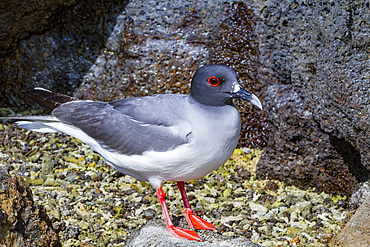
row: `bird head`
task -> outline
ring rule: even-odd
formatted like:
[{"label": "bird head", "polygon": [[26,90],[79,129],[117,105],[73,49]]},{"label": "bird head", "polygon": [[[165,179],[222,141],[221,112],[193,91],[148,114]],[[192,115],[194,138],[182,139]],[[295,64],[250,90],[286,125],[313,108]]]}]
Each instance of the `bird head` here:
[{"label": "bird head", "polygon": [[247,91],[240,86],[239,82],[239,78],[236,72],[232,69],[228,67],[223,65],[212,64],[203,66],[196,71],[193,77],[191,86],[190,95],[193,99],[199,103],[210,106],[216,106],[231,105],[233,104],[232,99],[236,98],[248,101],[260,108],[262,111],[262,105],[260,101],[256,95]]}]

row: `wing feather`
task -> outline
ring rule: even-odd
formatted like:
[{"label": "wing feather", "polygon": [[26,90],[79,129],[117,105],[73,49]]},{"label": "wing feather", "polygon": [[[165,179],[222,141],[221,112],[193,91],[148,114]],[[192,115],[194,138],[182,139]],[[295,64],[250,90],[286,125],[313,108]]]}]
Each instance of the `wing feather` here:
[{"label": "wing feather", "polygon": [[[139,104],[133,100],[128,99],[126,103],[122,101],[119,107],[113,103],[83,101],[72,101],[55,108],[52,114],[63,123],[77,127],[94,139],[100,144],[119,153],[129,155],[139,155],[147,151],[156,151],[161,152],[171,150],[181,145],[188,143],[189,137],[186,129],[182,130],[176,129],[184,126],[176,126],[180,119],[172,114],[175,113],[165,114],[158,110],[158,104],[162,103],[154,97],[154,101],[150,104]],[[157,108],[155,112],[147,107],[152,107]],[[163,111],[167,108],[162,105]],[[154,115],[158,113],[160,117]]]}]

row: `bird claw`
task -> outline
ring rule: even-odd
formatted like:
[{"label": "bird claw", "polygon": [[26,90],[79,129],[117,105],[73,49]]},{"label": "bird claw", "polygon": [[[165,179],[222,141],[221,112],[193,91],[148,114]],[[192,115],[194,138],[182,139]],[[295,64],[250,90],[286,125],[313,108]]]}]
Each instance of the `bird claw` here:
[{"label": "bird claw", "polygon": [[202,229],[207,230],[218,232],[218,229],[212,224],[206,221],[198,216],[194,214],[190,208],[185,208],[183,212],[190,227],[200,230]]},{"label": "bird claw", "polygon": [[176,237],[181,239],[185,239],[185,238],[191,241],[203,241],[195,231],[188,229],[184,229],[179,227],[173,226],[175,225],[171,225],[166,227],[169,232]]}]

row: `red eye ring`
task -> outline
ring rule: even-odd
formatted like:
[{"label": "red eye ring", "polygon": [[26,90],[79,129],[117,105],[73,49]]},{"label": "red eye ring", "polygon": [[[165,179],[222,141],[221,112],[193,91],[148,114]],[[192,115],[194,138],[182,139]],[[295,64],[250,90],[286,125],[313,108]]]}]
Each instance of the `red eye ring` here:
[{"label": "red eye ring", "polygon": [[209,84],[213,87],[217,87],[220,83],[218,78],[214,76],[210,77],[208,79]]}]

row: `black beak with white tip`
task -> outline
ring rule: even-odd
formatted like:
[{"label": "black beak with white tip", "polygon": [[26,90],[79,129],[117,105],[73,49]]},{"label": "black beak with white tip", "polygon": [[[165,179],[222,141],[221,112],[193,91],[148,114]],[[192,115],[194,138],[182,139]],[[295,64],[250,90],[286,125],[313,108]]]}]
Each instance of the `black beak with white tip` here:
[{"label": "black beak with white tip", "polygon": [[231,94],[233,97],[234,98],[244,99],[243,100],[249,101],[254,105],[263,110],[262,104],[261,103],[257,96],[252,93],[251,93],[247,91],[242,88],[239,88],[239,90]]}]

